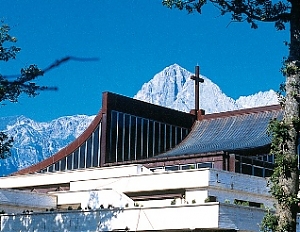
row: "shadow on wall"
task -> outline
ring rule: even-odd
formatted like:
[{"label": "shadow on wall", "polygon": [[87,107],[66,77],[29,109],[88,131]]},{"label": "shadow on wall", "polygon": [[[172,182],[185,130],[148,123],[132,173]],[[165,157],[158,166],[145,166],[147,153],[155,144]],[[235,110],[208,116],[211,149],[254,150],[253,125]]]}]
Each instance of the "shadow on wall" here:
[{"label": "shadow on wall", "polygon": [[37,232],[44,231],[62,231],[66,232],[73,231],[111,231],[111,221],[118,216],[119,213],[123,212],[123,209],[117,208],[112,208],[110,209],[87,210],[83,211],[79,210],[61,211],[53,211],[42,213],[29,213],[10,215],[1,215],[1,231],[33,231]]}]

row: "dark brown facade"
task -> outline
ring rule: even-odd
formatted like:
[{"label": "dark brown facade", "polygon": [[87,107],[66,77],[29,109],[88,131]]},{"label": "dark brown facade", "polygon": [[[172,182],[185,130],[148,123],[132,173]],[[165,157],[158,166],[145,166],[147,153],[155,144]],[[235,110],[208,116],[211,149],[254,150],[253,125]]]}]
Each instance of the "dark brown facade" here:
[{"label": "dark brown facade", "polygon": [[273,168],[273,156],[269,154],[270,139],[266,135],[266,131],[270,118],[281,117],[282,113],[279,106],[261,107],[207,115],[199,113],[197,121],[195,115],[158,106],[115,94],[107,92],[102,97],[102,108],[85,132],[73,142],[49,158],[37,164],[19,171],[14,175],[39,172],[54,172],[99,167],[139,163],[152,170],[162,169],[172,171],[207,167],[259,176],[270,176]]},{"label": "dark brown facade", "polygon": [[49,158],[39,163],[19,171],[13,174],[22,174],[40,172],[50,172],[81,169],[94,167],[98,167],[121,162],[132,162],[144,159],[151,158],[172,148],[182,141],[188,134],[195,120],[195,116],[193,115],[139,101],[134,99],[107,92],[104,92],[102,99],[102,108],[90,125],[76,140]]}]

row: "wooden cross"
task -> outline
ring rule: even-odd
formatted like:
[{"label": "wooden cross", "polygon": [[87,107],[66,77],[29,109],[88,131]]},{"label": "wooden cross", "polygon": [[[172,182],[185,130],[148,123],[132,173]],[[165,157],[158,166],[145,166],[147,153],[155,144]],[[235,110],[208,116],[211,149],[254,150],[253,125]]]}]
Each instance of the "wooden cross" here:
[{"label": "wooden cross", "polygon": [[200,99],[199,90],[199,83],[203,83],[204,81],[204,79],[199,77],[199,66],[197,66],[199,65],[195,66],[195,75],[191,76],[190,78],[195,81],[195,110],[196,114],[198,113],[199,109],[199,97]]}]

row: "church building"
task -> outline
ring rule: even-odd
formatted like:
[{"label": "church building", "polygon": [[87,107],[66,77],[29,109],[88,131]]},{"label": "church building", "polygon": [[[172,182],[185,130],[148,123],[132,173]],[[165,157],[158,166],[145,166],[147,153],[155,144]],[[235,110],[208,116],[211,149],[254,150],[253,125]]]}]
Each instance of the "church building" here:
[{"label": "church building", "polygon": [[[46,160],[21,170],[10,176],[0,178],[0,202],[7,212],[1,216],[1,231],[5,231],[9,228],[20,231],[104,231],[108,230],[123,231],[259,231],[259,225],[267,207],[273,208],[273,200],[268,191],[268,181],[274,166],[274,156],[269,154],[271,139],[267,132],[269,122],[273,119],[281,119],[283,114],[279,105],[261,107],[209,114],[199,108],[197,87],[201,79],[196,69],[195,81],[196,85],[196,95],[195,108],[189,114],[107,92],[102,94],[102,107],[88,128],[73,142]],[[13,201],[18,198],[18,202]]]},{"label": "church building", "polygon": [[271,138],[267,133],[268,124],[270,120],[276,118],[281,119],[282,113],[279,105],[260,107],[205,115],[203,110],[199,110],[197,115],[190,113],[181,112],[111,93],[107,92],[102,96],[103,102],[102,108],[90,125],[76,140],[49,158],[37,164],[19,171],[13,175],[32,173],[37,173],[64,171],[82,169],[94,167],[104,167],[129,164],[141,164],[153,171],[157,169],[172,170],[182,170],[207,167],[234,172],[266,177],[271,176],[274,160],[273,156],[268,154],[270,147]]}]

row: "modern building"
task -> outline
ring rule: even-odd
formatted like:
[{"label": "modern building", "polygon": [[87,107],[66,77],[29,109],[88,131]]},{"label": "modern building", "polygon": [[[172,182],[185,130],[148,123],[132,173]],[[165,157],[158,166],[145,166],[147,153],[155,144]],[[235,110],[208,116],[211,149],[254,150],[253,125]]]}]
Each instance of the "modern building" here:
[{"label": "modern building", "polygon": [[[12,191],[17,194],[21,200],[15,204],[9,200],[3,206],[8,213],[12,212],[9,208],[18,205],[15,209],[15,214],[6,214],[1,217],[1,232],[11,228],[17,231],[103,231],[107,230],[162,231],[186,231],[190,230],[223,231],[259,231],[259,224],[267,208],[272,208],[274,203],[268,191],[268,178],[273,170],[274,157],[269,153],[271,140],[267,133],[268,124],[271,119],[282,118],[281,107],[276,105],[205,115],[203,110],[196,110],[191,113],[185,113],[107,92],[103,94],[102,108],[85,132],[69,145],[51,157],[39,163],[19,171],[11,176],[0,178],[0,185],[4,191]],[[23,195],[28,193],[46,198],[32,198],[30,205]]]},{"label": "modern building", "polygon": [[271,139],[267,132],[268,123],[272,119],[282,117],[282,112],[279,105],[254,108],[206,115],[200,110],[197,115],[190,113],[186,113],[154,105],[111,93],[104,93],[102,108],[85,132],[68,146],[49,158],[37,164],[19,171],[15,175],[31,173],[40,173],[84,169],[92,167],[104,167],[139,163],[152,170],[156,169],[175,170],[209,167],[228,171],[265,177],[270,176],[273,166],[273,157],[269,153]]}]

